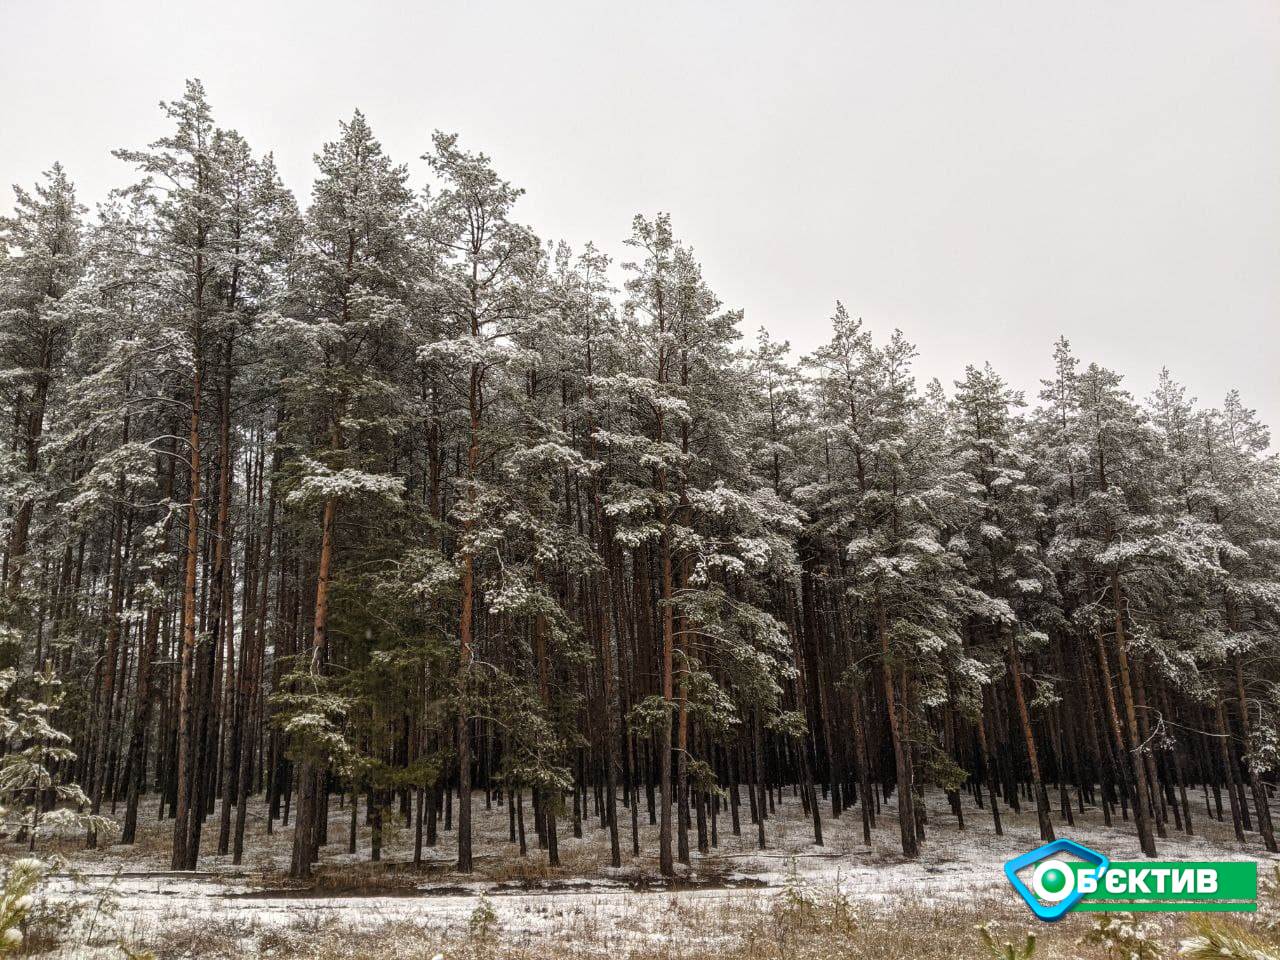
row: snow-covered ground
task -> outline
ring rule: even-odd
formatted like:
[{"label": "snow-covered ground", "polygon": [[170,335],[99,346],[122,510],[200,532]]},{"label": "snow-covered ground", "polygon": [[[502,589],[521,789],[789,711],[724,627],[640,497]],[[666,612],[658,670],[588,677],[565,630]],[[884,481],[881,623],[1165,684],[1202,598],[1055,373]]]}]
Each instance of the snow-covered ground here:
[{"label": "snow-covered ground", "polygon": [[[293,831],[286,828],[267,836],[262,806],[252,808],[244,865],[211,854],[217,837],[217,815],[206,824],[201,870],[193,875],[167,871],[170,822],[145,822],[135,849],[118,845],[92,852],[70,842],[60,847],[69,869],[49,881],[52,896],[89,904],[78,922],[92,918],[95,940],[147,941],[160,932],[207,927],[238,939],[247,955],[256,952],[266,931],[365,930],[406,924],[450,938],[463,934],[486,903],[505,944],[528,945],[545,938],[592,938],[607,945],[695,937],[705,941],[734,935],[734,914],[749,915],[786,890],[807,890],[822,898],[839,892],[864,913],[890,912],[907,903],[946,909],[947,904],[1012,903],[1002,867],[1007,860],[1040,844],[1034,813],[1003,811],[1005,836],[995,837],[989,812],[965,801],[966,830],[961,831],[941,794],[928,796],[929,828],[920,859],[906,862],[898,851],[896,811],[890,802],[878,818],[870,849],[862,843],[858,811],[823,822],[825,845],[817,847],[798,800],[788,794],[767,826],[767,849],[757,850],[755,826],[744,821],[740,837],[730,835],[728,817],[721,817],[720,844],[706,857],[695,855],[691,873],[673,890],[657,883],[656,856],[625,857],[621,871],[607,869],[607,836],[596,821],[584,822],[584,838],[574,839],[569,821],[560,823],[561,869],[552,871],[535,845],[523,860],[507,839],[507,808],[476,798],[476,873],[465,877],[452,872],[453,835],[445,832],[418,874],[411,870],[412,831],[402,828],[386,830],[382,864],[368,864],[369,838],[361,808],[357,855],[346,854],[351,811],[332,805],[330,835],[314,889],[301,889],[285,880]],[[1267,873],[1280,859],[1266,855],[1255,833],[1244,846],[1233,839],[1230,825],[1206,819],[1202,803],[1195,821],[1196,837],[1173,835],[1159,844],[1162,859],[1258,859]],[[1132,822],[1106,828],[1091,807],[1073,828],[1054,820],[1059,833],[1120,860],[1141,858]],[[656,833],[642,808],[642,851],[656,852]],[[624,853],[629,850],[629,816],[621,809]],[[13,847],[4,856],[23,855]]]}]

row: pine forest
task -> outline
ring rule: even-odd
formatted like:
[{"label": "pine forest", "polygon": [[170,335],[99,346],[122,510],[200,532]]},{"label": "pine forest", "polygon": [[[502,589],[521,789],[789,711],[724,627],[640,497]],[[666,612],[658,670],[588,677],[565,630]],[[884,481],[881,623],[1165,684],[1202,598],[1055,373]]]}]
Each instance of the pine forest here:
[{"label": "pine forest", "polygon": [[[677,876],[732,835],[767,850],[769,820],[794,809],[818,846],[836,822],[870,840],[886,823],[907,861],[944,834],[1028,812],[1047,841],[1090,812],[1153,858],[1217,822],[1259,856],[1277,849],[1270,805],[1280,764],[1280,470],[1267,429],[1238,393],[1201,405],[1166,371],[1150,396],[1134,396],[1120,372],[1047,341],[1038,396],[1023,396],[973,348],[973,362],[955,383],[917,380],[912,343],[859,312],[835,276],[827,343],[802,357],[733,308],[734,291],[710,289],[679,215],[644,212],[601,247],[548,242],[521,221],[521,189],[454,133],[423,133],[426,182],[413,182],[357,111],[318,149],[309,196],[286,190],[271,154],[220,123],[197,80],[179,98],[162,104],[167,135],[115,151],[120,188],[90,207],[61,165],[34,172],[0,226],[0,799],[7,838],[37,853],[53,842],[129,848],[145,824],[163,823],[174,871],[196,871],[211,857],[246,858],[246,818],[261,810],[268,832],[290,837],[292,879],[307,880],[342,853],[378,862],[386,830],[408,831],[414,865],[437,849],[464,875],[483,857],[525,856],[555,867],[567,838],[598,836],[600,869],[651,857],[656,875]],[[480,837],[476,818],[496,809],[507,822],[499,839]]]}]

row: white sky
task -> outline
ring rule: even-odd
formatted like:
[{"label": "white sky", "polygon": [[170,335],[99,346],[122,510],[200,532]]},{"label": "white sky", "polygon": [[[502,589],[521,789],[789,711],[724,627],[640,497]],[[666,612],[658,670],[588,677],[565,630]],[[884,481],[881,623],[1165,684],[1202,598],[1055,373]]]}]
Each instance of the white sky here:
[{"label": "white sky", "polygon": [[273,150],[289,185],[306,200],[313,154],[355,106],[364,110],[393,158],[408,162],[420,182],[432,128],[459,132],[464,146],[491,154],[501,174],[529,190],[518,211],[545,239],[591,240],[621,260],[632,214],[668,209],[721,299],[805,351],[823,341],[836,297],[883,335],[900,326],[919,347],[918,373],[951,383],[967,362],[990,361],[1033,396],[1058,333],[1068,335],[1082,357],[1116,367],[1143,396],[1164,364],[1208,403],[1236,385],[1269,423],[1280,423],[1280,4],[1273,0],[1123,0],[919,2],[461,2],[79,2],[0,0],[0,183],[29,183],[56,158],[63,161],[91,204],[132,175],[108,150],[147,143],[165,129],[155,102],[180,96],[185,76],[203,78],[220,124],[241,130],[257,150]]}]

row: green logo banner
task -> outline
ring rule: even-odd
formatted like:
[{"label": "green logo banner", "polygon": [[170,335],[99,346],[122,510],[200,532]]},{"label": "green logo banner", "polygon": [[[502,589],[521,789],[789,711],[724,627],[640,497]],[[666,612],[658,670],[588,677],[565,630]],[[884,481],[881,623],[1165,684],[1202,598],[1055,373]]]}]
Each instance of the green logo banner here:
[{"label": "green logo banner", "polygon": [[1097,868],[1088,863],[1070,863],[1076,889],[1084,895],[1075,909],[1083,911],[1247,911],[1257,910],[1257,862],[1112,862],[1100,878]]}]

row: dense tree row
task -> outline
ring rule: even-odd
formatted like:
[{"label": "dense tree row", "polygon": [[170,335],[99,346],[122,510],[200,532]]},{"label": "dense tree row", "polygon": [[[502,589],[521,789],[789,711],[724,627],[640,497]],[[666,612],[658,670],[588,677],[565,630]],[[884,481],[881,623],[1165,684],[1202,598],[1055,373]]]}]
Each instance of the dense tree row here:
[{"label": "dense tree row", "polygon": [[1113,371],[1078,362],[1064,339],[1033,409],[988,366],[970,367],[952,389],[917,385],[903,336],[881,341],[837,304],[830,341],[798,364],[768,335],[740,344],[741,314],[723,308],[666,216],[636,217],[620,269],[597,249],[545,244],[514,218],[520,192],[450,135],[433,136],[430,189],[416,190],[357,113],[316,156],[317,178],[303,213],[266,156],[214,121],[200,84],[164,107],[172,132],[147,148],[117,152],[136,177],[89,217],[61,166],[17,199],[0,244],[0,599],[7,725],[0,780],[14,825],[34,842],[43,815],[70,804],[96,816],[122,808],[125,844],[144,814],[173,820],[173,868],[194,869],[206,827],[240,861],[249,798],[265,795],[272,828],[292,828],[296,877],[323,859],[336,797],[370,820],[376,860],[384,817],[403,817],[415,830],[415,858],[451,830],[461,871],[472,869],[472,804],[506,803],[512,840],[524,853],[527,798],[537,844],[556,863],[559,831],[607,830],[612,863],[642,851],[640,822],[657,823],[662,872],[754,823],[760,845],[786,789],[809,814],[818,843],[826,817],[858,817],[866,840],[879,816],[896,817],[908,857],[926,840],[925,788],[943,790],[961,828],[967,809],[1035,808],[1044,838],[1092,805],[1107,821],[1131,820],[1148,856],[1171,829],[1191,834],[1202,810],[1276,850],[1268,802],[1275,771],[1280,554],[1280,473],[1265,429],[1234,393],[1217,409],[1198,408],[1167,375],[1146,403],[1135,402]]}]

